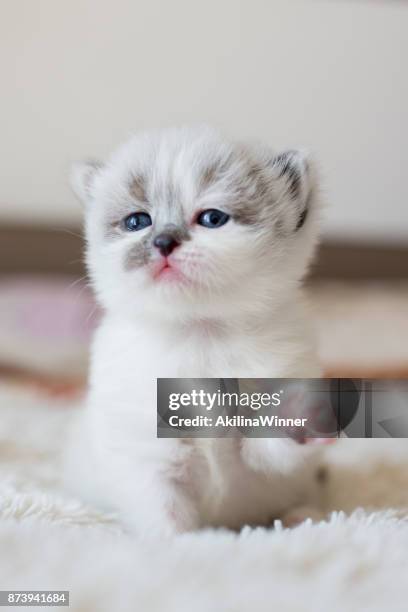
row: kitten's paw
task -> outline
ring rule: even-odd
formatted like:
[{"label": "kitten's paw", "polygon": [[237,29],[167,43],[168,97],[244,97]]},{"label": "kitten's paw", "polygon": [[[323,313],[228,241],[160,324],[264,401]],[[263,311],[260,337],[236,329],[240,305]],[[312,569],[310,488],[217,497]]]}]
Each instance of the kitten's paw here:
[{"label": "kitten's paw", "polygon": [[325,514],[321,511],[319,509],[308,506],[300,506],[286,512],[281,518],[281,521],[284,527],[290,528],[299,525],[309,519],[314,523],[320,522],[325,519]]}]

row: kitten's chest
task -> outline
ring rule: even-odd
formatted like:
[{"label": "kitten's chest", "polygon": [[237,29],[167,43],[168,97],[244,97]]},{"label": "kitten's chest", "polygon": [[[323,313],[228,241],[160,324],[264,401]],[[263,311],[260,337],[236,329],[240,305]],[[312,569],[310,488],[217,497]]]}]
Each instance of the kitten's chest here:
[{"label": "kitten's chest", "polygon": [[[174,338],[159,337],[153,347],[151,358],[160,367],[155,371],[162,371],[161,377],[209,378],[216,377],[254,377],[275,375],[277,368],[272,347],[267,347],[255,336],[243,333],[238,330],[227,331],[214,328],[207,322],[203,322],[190,329]],[[160,354],[162,356],[160,365],[154,355]]]},{"label": "kitten's chest", "polygon": [[257,351],[251,346],[249,342],[239,337],[231,338],[221,338],[205,333],[201,335],[200,333],[172,339],[158,338],[150,342],[149,351],[143,356],[144,368],[153,372],[156,377],[180,377],[189,378],[198,377],[202,378],[209,377],[231,377],[242,376],[245,370],[247,376],[255,373],[260,363],[255,364],[254,358],[250,359],[249,354],[256,355]]},{"label": "kitten's chest", "polygon": [[123,326],[107,325],[105,330],[102,329],[94,350],[96,361],[108,361],[111,374],[113,369],[122,380],[127,372],[141,380],[149,380],[159,378],[266,377],[279,375],[279,364],[272,350],[257,338],[236,331],[232,333],[211,327],[207,322],[189,329],[167,332],[160,329],[153,329],[146,327],[125,330]]}]

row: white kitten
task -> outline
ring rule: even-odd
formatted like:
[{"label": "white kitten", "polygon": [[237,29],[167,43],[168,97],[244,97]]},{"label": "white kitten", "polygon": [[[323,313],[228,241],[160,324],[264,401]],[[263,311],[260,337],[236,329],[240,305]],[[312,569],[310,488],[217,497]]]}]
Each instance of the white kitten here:
[{"label": "white kitten", "polygon": [[182,128],[138,135],[117,151],[106,164],[88,163],[74,167],[73,184],[77,194],[86,204],[87,261],[93,284],[104,314],[93,343],[88,401],[76,440],[74,480],[87,496],[117,510],[142,533],[168,535],[211,525],[238,528],[244,524],[267,524],[297,505],[310,501],[315,475],[309,448],[284,439],[248,439],[184,440],[156,438],[156,377],[311,377],[319,374],[298,287],[313,253],[317,235],[318,199],[314,167],[302,153],[291,151],[276,155],[266,147],[230,143],[208,128]]}]

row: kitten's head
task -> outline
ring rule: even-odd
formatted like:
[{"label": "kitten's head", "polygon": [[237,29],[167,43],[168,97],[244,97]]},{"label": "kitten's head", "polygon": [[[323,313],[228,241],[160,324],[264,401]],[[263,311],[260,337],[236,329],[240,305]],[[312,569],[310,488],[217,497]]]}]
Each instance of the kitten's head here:
[{"label": "kitten's head", "polygon": [[168,316],[216,316],[268,308],[284,299],[304,274],[313,251],[317,233],[317,191],[314,167],[304,154],[294,151],[275,154],[266,147],[229,142],[209,128],[183,128],[143,134],[134,137],[114,154],[106,164],[91,162],[75,165],[73,172],[73,185],[77,194],[86,204],[86,227],[88,267],[101,303],[108,309],[123,309],[137,313],[142,309]]}]

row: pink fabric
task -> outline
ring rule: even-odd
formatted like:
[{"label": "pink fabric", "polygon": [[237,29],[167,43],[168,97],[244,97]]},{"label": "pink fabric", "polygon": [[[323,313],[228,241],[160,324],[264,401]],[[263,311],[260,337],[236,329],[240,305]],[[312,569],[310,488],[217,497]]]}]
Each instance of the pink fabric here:
[{"label": "pink fabric", "polygon": [[90,291],[83,281],[78,282],[70,278],[15,278],[0,281],[0,326],[6,333],[47,341],[68,341],[88,342],[97,318],[97,311]]}]

